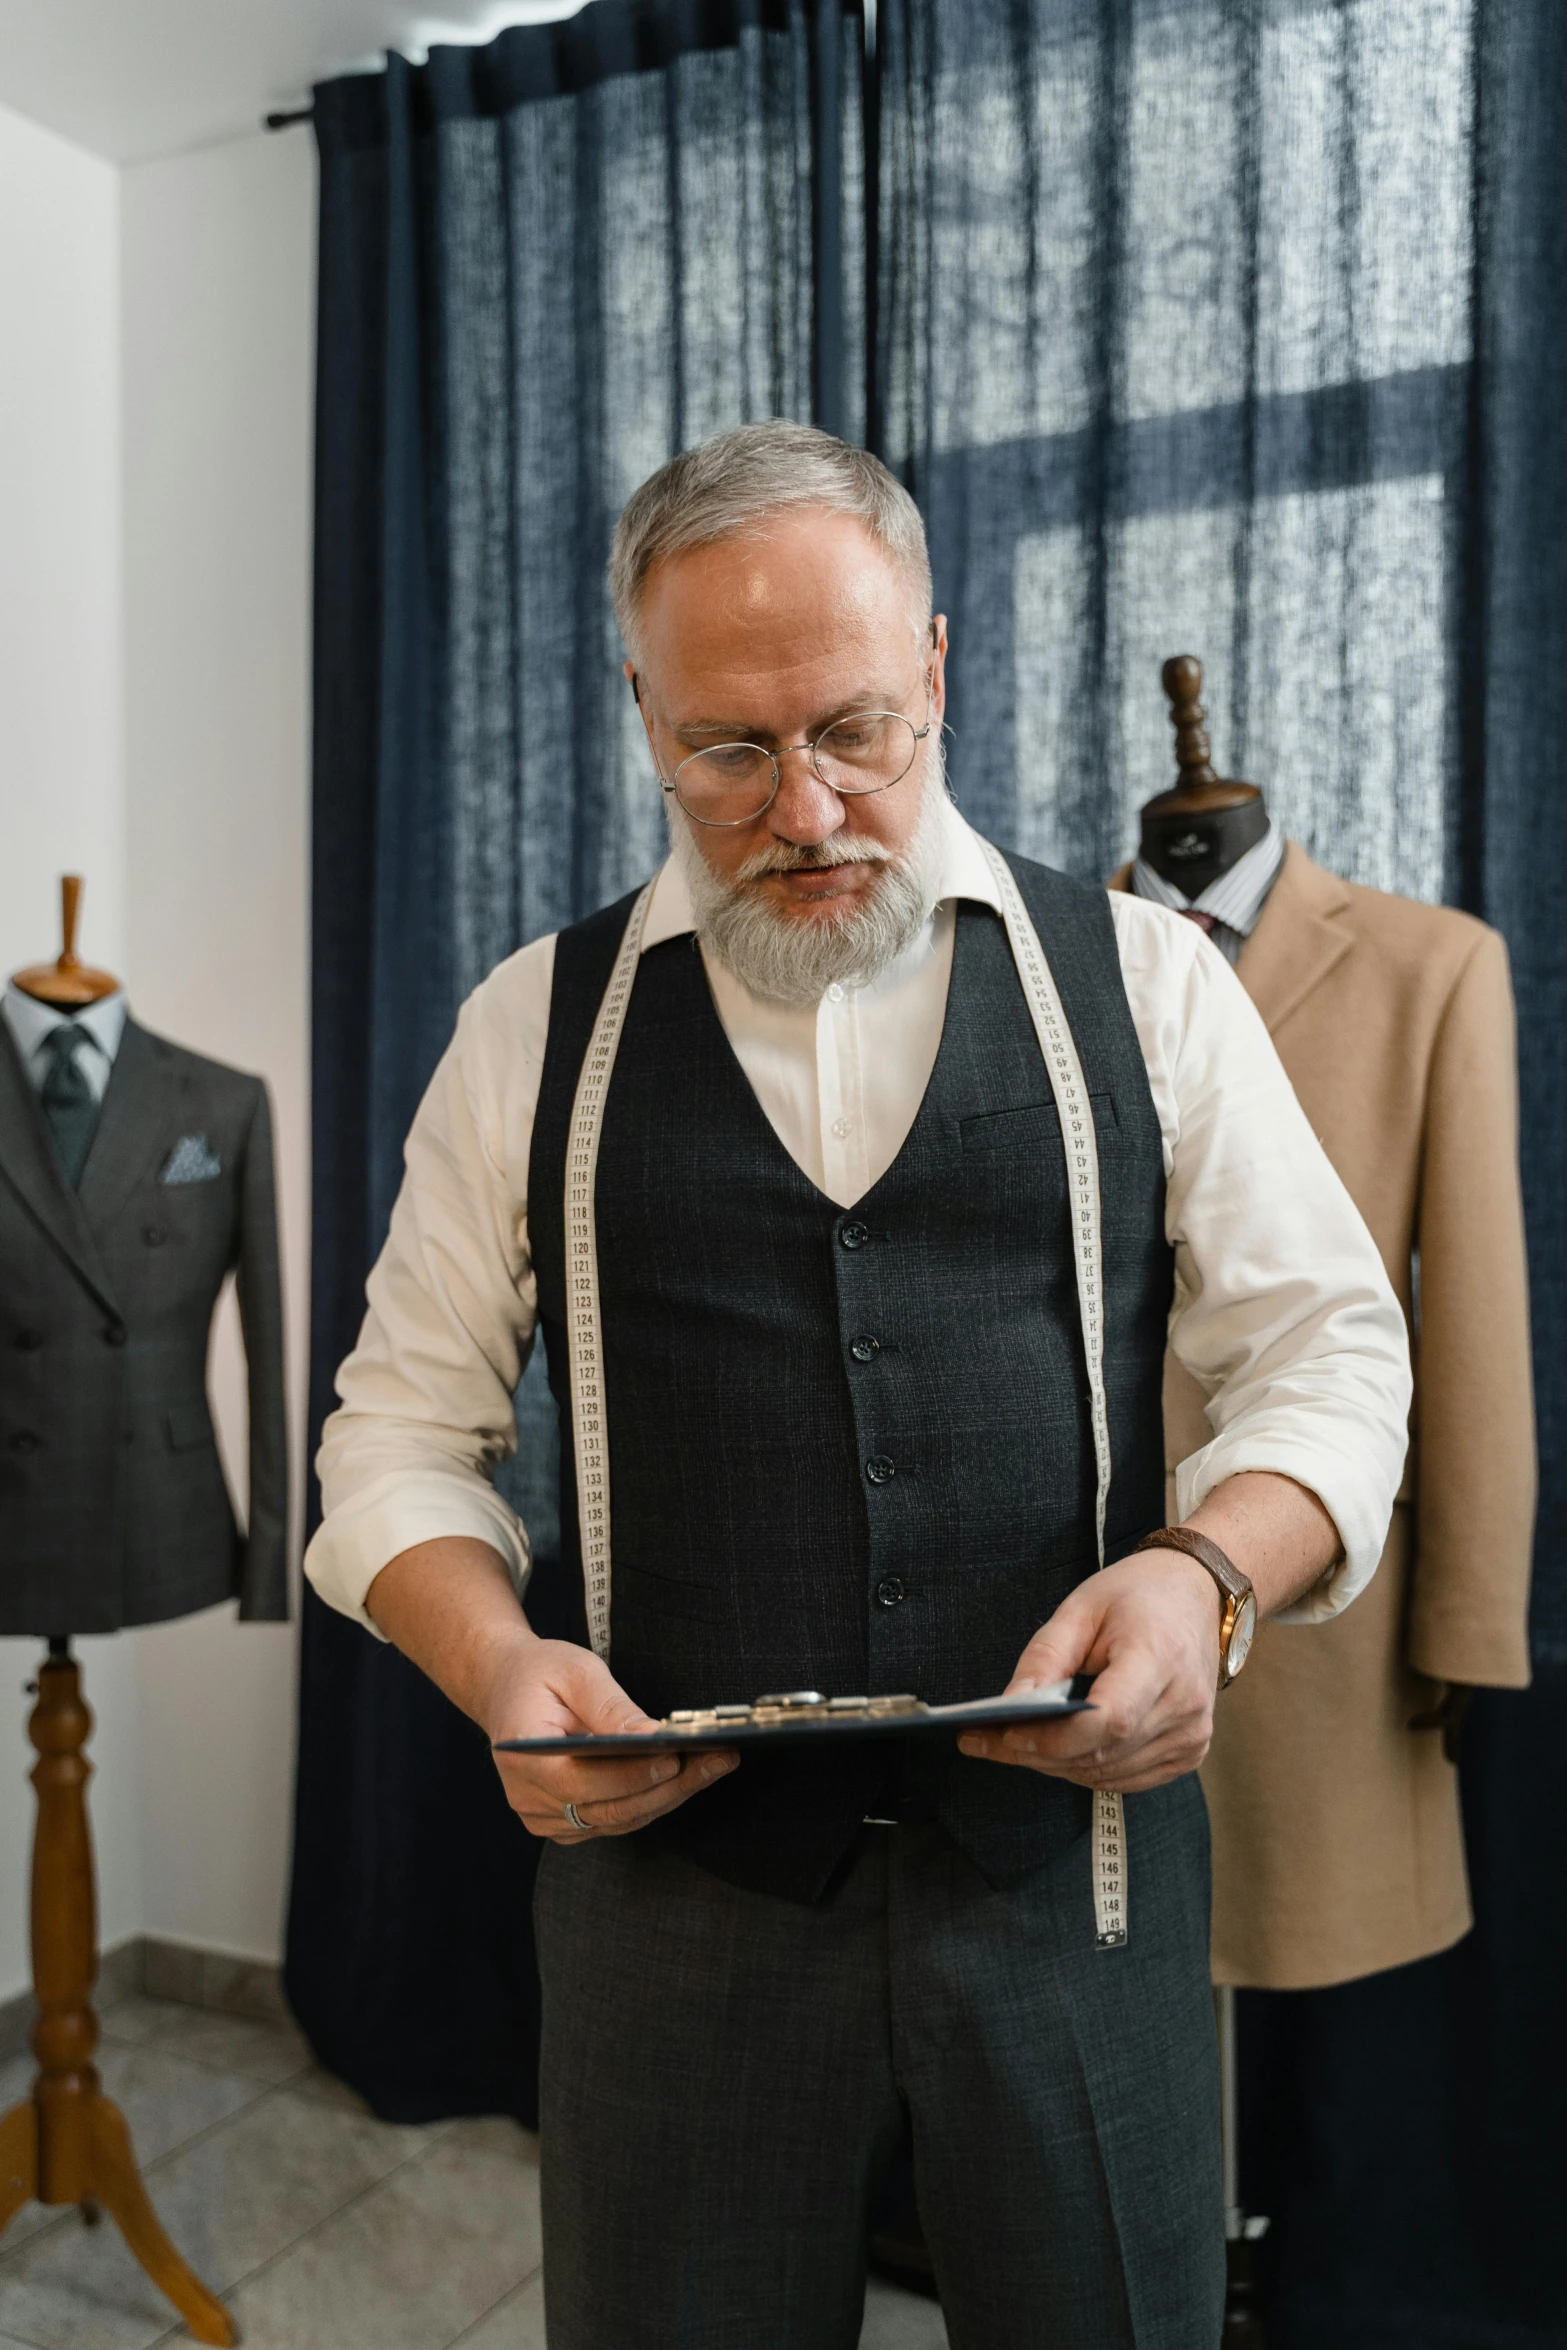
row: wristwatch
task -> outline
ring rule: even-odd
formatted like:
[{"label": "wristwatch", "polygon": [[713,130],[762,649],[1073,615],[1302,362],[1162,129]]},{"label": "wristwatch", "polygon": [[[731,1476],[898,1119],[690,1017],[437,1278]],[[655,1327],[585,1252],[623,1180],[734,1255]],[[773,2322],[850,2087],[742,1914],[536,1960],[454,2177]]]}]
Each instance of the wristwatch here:
[{"label": "wristwatch", "polygon": [[1253,1585],[1216,1543],[1199,1531],[1187,1526],[1172,1526],[1150,1533],[1137,1544],[1133,1554],[1157,1548],[1170,1549],[1185,1554],[1205,1568],[1219,1588],[1221,1603],[1219,1689],[1225,1688],[1236,1678],[1246,1661],[1257,1627],[1257,1610]]}]

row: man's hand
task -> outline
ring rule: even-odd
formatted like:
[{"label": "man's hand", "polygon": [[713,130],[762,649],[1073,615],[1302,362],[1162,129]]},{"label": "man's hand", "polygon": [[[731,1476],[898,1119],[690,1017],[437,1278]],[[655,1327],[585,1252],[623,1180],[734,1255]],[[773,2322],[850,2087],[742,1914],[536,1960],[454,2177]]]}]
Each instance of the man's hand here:
[{"label": "man's hand", "polygon": [[[621,1733],[654,1727],[589,1648],[540,1638],[528,1626],[500,1555],[483,1541],[445,1536],[412,1547],[389,1562],[370,1585],[366,1607],[379,1628],[493,1739],[508,1737],[545,1737],[578,1732]],[[689,1799],[738,1763],[732,1752],[687,1757],[645,1756],[618,1761],[570,1756],[494,1756],[510,1802],[532,1834],[563,1844],[631,1832]],[[575,1804],[583,1829],[566,1817],[566,1804]]]},{"label": "man's hand", "polygon": [[[675,1808],[737,1766],[733,1752],[690,1756],[642,1756],[620,1761],[572,1756],[497,1754],[494,1758],[511,1805],[533,1835],[563,1845],[586,1840],[565,1815],[565,1805],[572,1802],[591,1836],[628,1834]],[[555,1736],[574,1732],[619,1733],[650,1730],[655,1725],[616,1683],[605,1664],[588,1649],[569,1643],[540,1639],[530,1634],[496,1658],[491,1686],[481,1699],[480,1719],[491,1738]]]},{"label": "man's hand", "polygon": [[[1209,1748],[1219,1672],[1222,1605],[1213,1577],[1181,1552],[1158,1549],[1137,1554],[1086,1578],[1028,1644],[1007,1693],[1085,1673],[1096,1676],[1090,1712],[1033,1728],[963,1737],[961,1751],[985,1759],[1018,1764],[1094,1788],[1131,1793],[1158,1786],[1198,1766]],[[1186,1522],[1210,1536],[1252,1581],[1260,1617],[1286,1605],[1311,1588],[1342,1554],[1336,1525],[1318,1497],[1285,1475],[1249,1470],[1230,1477],[1211,1492]]]},{"label": "man's hand", "polygon": [[1007,1694],[1086,1673],[1094,1675],[1093,1711],[1033,1727],[966,1735],[958,1743],[966,1755],[1025,1767],[1091,1787],[1130,1793],[1154,1787],[1192,1770],[1202,1761],[1210,1742],[1218,1674],[1220,1609],[1218,1589],[1205,1569],[1176,1551],[1154,1551],[1136,1555],[1091,1576],[1075,1589],[1024,1650]]}]

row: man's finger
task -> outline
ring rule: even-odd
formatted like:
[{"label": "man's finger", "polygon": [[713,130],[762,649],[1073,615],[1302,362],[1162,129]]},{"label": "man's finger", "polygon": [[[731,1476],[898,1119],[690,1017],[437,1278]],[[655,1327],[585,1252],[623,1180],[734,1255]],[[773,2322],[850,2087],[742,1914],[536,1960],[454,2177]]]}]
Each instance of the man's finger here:
[{"label": "man's finger", "polygon": [[1099,1634],[1102,1619],[1100,1609],[1093,1604],[1091,1584],[1073,1592],[1029,1641],[1008,1686],[1008,1695],[1069,1679],[1084,1670]]},{"label": "man's finger", "polygon": [[[654,1788],[619,1796],[586,1796],[575,1800],[577,1813],[590,1834],[621,1834],[641,1826],[678,1807],[736,1766],[738,1757],[721,1753],[689,1758],[677,1764],[675,1772]],[[534,1786],[523,1791],[513,1804],[530,1832],[563,1843],[582,1840],[565,1813],[565,1800]]]},{"label": "man's finger", "polygon": [[550,1686],[571,1719],[564,1726],[600,1735],[621,1735],[650,1730],[658,1726],[618,1683],[603,1660],[587,1649],[575,1650],[559,1671],[552,1673]]},{"label": "man's finger", "polygon": [[1039,1760],[1057,1767],[1073,1765],[1091,1757],[1115,1755],[1137,1742],[1157,1724],[1157,1709],[1165,1688],[1161,1669],[1152,1658],[1133,1652],[1107,1667],[1094,1682],[1091,1710],[1057,1720],[981,1734],[973,1745],[965,1738],[962,1750],[1000,1761]]},{"label": "man's finger", "polygon": [[1058,1721],[966,1736],[959,1742],[962,1751],[979,1759],[1030,1765],[1064,1775],[1080,1776],[1086,1768],[1127,1762],[1151,1741],[1174,1726],[1166,1702],[1170,1690],[1154,1660],[1132,1653],[1106,1669],[1095,1681],[1092,1710]]},{"label": "man's finger", "polygon": [[496,1756],[505,1784],[538,1788],[543,1804],[561,1810],[567,1800],[579,1803],[612,1800],[642,1794],[673,1779],[680,1769],[680,1758],[666,1755],[630,1758],[625,1761],[591,1760],[575,1757]]},{"label": "man's finger", "polygon": [[[1131,1648],[1106,1666],[1095,1678],[1091,1711],[1072,1717],[1058,1727],[1080,1733],[1078,1737],[1041,1750],[1054,1754],[1076,1752],[1112,1754],[1139,1741],[1153,1725],[1168,1685],[1167,1668],[1145,1651]],[[1011,1735],[1041,1740],[1046,1730],[1059,1725],[1042,1725]]]},{"label": "man's finger", "polygon": [[717,1753],[683,1760],[675,1779],[660,1787],[651,1798],[578,1803],[578,1814],[595,1830],[618,1831],[671,1811],[731,1771],[738,1763],[736,1755]]}]

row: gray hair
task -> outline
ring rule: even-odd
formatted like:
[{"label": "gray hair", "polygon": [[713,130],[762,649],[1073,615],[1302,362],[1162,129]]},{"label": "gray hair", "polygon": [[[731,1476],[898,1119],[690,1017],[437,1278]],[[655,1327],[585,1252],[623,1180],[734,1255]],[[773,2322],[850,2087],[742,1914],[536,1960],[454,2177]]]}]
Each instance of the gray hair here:
[{"label": "gray hair", "polygon": [[629,650],[636,658],[636,626],[647,576],[656,561],[728,538],[761,534],[769,520],[785,509],[814,508],[850,515],[860,522],[906,576],[916,605],[914,627],[922,634],[932,613],[931,574],[923,522],[913,498],[876,457],[814,427],[782,419],[753,423],[710,438],[673,458],[647,479],[628,501],[615,528],[608,575],[617,620]]}]

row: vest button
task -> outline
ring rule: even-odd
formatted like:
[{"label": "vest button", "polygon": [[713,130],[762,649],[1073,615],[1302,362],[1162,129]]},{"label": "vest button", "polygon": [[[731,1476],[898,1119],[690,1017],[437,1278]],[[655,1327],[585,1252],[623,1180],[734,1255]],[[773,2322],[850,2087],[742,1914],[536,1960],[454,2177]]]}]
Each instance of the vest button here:
[{"label": "vest button", "polygon": [[879,1342],[873,1335],[861,1334],[851,1342],[849,1351],[854,1360],[862,1364],[870,1362],[879,1351]]},{"label": "vest button", "polygon": [[145,1245],[152,1247],[162,1246],[165,1241],[166,1237],[165,1231],[159,1226],[149,1224],[143,1228],[142,1236]]},{"label": "vest button", "polygon": [[20,1430],[13,1434],[10,1440],[10,1448],[15,1452],[21,1454],[35,1453],[39,1448],[39,1439],[32,1431]]},{"label": "vest button", "polygon": [[14,1333],[13,1345],[21,1351],[37,1351],[43,1344],[42,1334],[35,1329],[23,1328]]},{"label": "vest button", "polygon": [[849,1222],[841,1228],[839,1236],[841,1246],[847,1250],[857,1251],[868,1243],[871,1236],[867,1226],[859,1222]]},{"label": "vest button", "polygon": [[894,1575],[881,1577],[875,1588],[875,1597],[881,1606],[890,1608],[900,1603],[906,1597],[906,1588],[901,1577]]},{"label": "vest button", "polygon": [[125,1326],[119,1323],[110,1323],[104,1327],[102,1334],[104,1342],[109,1346],[118,1348],[126,1344],[127,1332]]},{"label": "vest button", "polygon": [[886,1454],[878,1454],[870,1457],[866,1463],[866,1475],[870,1482],[878,1486],[889,1483],[895,1476],[895,1462]]}]

